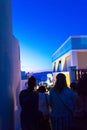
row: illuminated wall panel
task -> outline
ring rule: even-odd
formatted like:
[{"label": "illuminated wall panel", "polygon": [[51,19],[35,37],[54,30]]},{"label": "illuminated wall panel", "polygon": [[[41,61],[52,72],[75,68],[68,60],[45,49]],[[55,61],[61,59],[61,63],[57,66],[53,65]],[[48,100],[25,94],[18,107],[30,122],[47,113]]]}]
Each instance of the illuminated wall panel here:
[{"label": "illuminated wall panel", "polygon": [[87,69],[87,59],[86,61],[87,57],[87,52],[78,52],[78,68],[81,69]]},{"label": "illuminated wall panel", "polygon": [[[67,86],[70,87],[70,79],[69,72],[62,72],[63,74],[65,74],[66,78]],[[53,84],[55,84],[56,80],[56,75],[59,73],[61,73],[61,72],[56,72],[57,73],[53,73]]]}]

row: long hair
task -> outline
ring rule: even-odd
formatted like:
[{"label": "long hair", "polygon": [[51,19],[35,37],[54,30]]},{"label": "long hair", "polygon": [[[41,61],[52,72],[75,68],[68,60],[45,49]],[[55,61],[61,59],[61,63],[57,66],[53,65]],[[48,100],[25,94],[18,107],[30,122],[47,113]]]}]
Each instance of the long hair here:
[{"label": "long hair", "polygon": [[63,73],[59,73],[56,77],[56,81],[54,86],[54,90],[59,92],[60,93],[66,86],[67,88],[66,77]]}]

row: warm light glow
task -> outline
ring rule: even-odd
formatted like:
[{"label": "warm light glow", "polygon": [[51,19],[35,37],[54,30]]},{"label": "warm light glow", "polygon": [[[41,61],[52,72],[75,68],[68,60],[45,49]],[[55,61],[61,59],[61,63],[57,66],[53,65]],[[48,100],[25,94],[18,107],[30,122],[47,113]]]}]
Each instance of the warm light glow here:
[{"label": "warm light glow", "polygon": [[65,75],[66,77],[66,81],[69,88],[70,86],[70,79],[69,72],[63,72]]},{"label": "warm light glow", "polygon": [[70,79],[69,72],[58,72],[56,73],[53,74],[53,79],[54,85],[56,80],[56,76],[58,73],[62,73],[65,74],[66,78],[67,86],[70,87]]}]

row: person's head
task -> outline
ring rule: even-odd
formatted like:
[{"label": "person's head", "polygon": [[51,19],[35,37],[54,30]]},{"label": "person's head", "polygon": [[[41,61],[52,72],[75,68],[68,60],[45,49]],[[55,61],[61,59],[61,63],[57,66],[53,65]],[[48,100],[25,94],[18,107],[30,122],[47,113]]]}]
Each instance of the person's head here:
[{"label": "person's head", "polygon": [[75,82],[71,82],[70,87],[71,89],[72,87],[73,91],[77,91],[77,83]]},{"label": "person's head", "polygon": [[45,86],[41,85],[40,87],[39,85],[38,92],[39,92],[43,93],[47,91],[46,90]]},{"label": "person's head", "polygon": [[66,86],[67,88],[66,77],[63,73],[59,73],[56,77],[56,81],[54,86],[54,90],[58,90],[56,91],[61,92]]},{"label": "person's head", "polygon": [[36,80],[34,76],[30,76],[28,79],[28,89],[30,90],[34,90],[34,88],[36,85]]},{"label": "person's head", "polygon": [[79,95],[83,95],[87,96],[87,74],[86,73],[82,75],[82,77],[78,82],[78,93]]}]

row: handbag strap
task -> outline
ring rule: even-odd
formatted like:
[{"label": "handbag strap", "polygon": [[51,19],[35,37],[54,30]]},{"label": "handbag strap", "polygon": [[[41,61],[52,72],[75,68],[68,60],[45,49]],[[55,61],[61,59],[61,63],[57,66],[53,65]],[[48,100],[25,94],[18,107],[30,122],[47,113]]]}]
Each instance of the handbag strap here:
[{"label": "handbag strap", "polygon": [[64,101],[60,96],[58,93],[58,96],[61,101],[67,109],[69,112],[70,110],[70,112],[73,116],[73,111],[71,109]]}]

